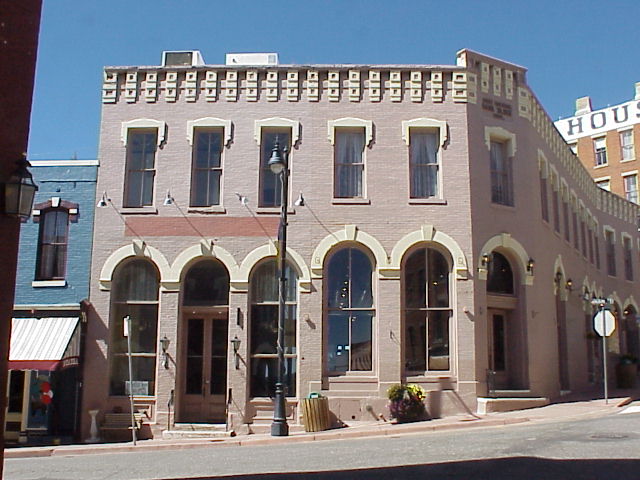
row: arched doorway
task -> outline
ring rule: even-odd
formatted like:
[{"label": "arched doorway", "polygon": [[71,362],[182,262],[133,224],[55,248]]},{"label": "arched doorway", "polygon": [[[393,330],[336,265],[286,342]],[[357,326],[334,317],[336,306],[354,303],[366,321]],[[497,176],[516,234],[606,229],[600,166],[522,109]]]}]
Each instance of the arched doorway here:
[{"label": "arched doorway", "polygon": [[524,367],[526,354],[525,329],[518,310],[519,306],[519,301],[516,287],[517,283],[512,265],[505,252],[493,251],[488,260],[487,285],[487,322],[488,344],[488,387],[490,391],[522,389],[526,388],[526,375]]},{"label": "arched doorway", "polygon": [[225,423],[226,417],[228,327],[229,275],[222,263],[216,260],[201,260],[190,267],[183,279],[181,319],[179,329],[180,340],[177,387],[179,391],[178,412],[178,421],[193,423]]}]

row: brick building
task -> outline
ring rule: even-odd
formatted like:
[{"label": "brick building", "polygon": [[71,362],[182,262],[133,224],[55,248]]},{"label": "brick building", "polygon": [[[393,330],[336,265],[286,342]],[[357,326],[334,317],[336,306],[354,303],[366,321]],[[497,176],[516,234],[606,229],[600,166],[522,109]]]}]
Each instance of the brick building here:
[{"label": "brick building", "polygon": [[574,116],[556,121],[555,125],[577,155],[598,186],[621,196],[634,203],[639,204],[637,152],[640,146],[636,146],[636,139],[640,138],[640,81],[635,86],[635,99],[623,103],[593,111],[590,97],[583,97],[576,100],[576,111]]},{"label": "brick building", "polygon": [[8,405],[5,430],[6,441],[28,443],[50,442],[53,437],[70,438],[77,434],[80,421],[82,339],[85,331],[87,301],[89,294],[89,275],[94,214],[97,161],[32,161],[32,175],[39,186],[31,218],[23,223],[20,245],[9,359]]},{"label": "brick building", "polygon": [[[128,410],[127,393],[134,392],[135,408],[146,413],[150,435],[180,424],[215,423],[241,431],[249,425],[254,431],[270,424],[276,359],[277,280],[275,262],[279,207],[279,184],[266,165],[275,141],[290,148],[287,321],[285,344],[289,420],[299,423],[299,400],[316,391],[329,398],[331,412],[344,423],[386,412],[386,388],[399,382],[418,383],[430,391],[430,412],[446,414],[460,408],[451,389],[472,409],[514,408],[514,404],[533,405],[591,385],[600,375],[597,344],[591,328],[592,296],[612,296],[619,325],[610,347],[612,357],[638,349],[636,286],[632,280],[638,272],[637,206],[598,188],[568,147],[526,83],[526,68],[462,49],[455,65],[278,65],[276,55],[230,56],[226,65],[205,65],[198,53],[166,54],[160,67],[107,67],[104,75],[98,195],[93,253],[87,352],[85,409]],[[123,317],[130,316],[134,378],[129,381]]]}]

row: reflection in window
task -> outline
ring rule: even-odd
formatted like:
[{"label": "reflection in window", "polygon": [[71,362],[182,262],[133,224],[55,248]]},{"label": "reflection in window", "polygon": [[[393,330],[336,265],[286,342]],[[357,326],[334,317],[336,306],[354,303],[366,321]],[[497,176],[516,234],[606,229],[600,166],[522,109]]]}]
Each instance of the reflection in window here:
[{"label": "reflection in window", "polygon": [[[250,281],[251,298],[250,339],[251,370],[250,391],[251,397],[273,397],[277,378],[277,357],[279,278],[277,263],[275,259],[271,259],[258,266],[252,274]],[[286,304],[284,342],[285,368],[284,387],[287,396],[296,396],[296,332],[297,310],[296,298],[298,278],[293,268],[287,264],[286,271],[286,285],[285,300]]]},{"label": "reflection in window", "polygon": [[136,259],[118,267],[114,275],[113,287],[111,297],[111,317],[110,326],[111,342],[110,346],[111,374],[110,389],[111,395],[123,395],[128,394],[129,375],[127,357],[127,339],[124,335],[124,317],[129,316],[131,319],[129,331],[132,353],[134,392],[139,395],[153,395],[155,391],[155,378],[159,281],[157,270],[149,261]]},{"label": "reflection in window", "polygon": [[195,132],[195,139],[193,152],[192,169],[191,202],[191,206],[196,207],[206,207],[220,204],[220,188],[222,169],[221,161],[222,143],[222,129],[210,130],[197,129]]},{"label": "reflection in window", "polygon": [[40,221],[40,229],[38,246],[36,279],[39,280],[65,279],[68,235],[68,227],[69,217],[68,210],[61,208],[46,209],[42,215]]},{"label": "reflection in window", "polygon": [[372,265],[367,255],[356,248],[344,248],[335,253],[329,261],[327,279],[328,339],[327,370],[331,373],[340,373],[348,371],[372,371],[372,353],[373,319],[374,315],[372,285]]},{"label": "reflection in window", "polygon": [[291,139],[291,128],[262,129],[260,167],[260,186],[259,207],[277,207],[281,205],[281,182],[278,175],[274,174],[269,167],[268,162],[271,157],[274,146],[277,141],[281,150],[285,147],[291,151],[290,139]]},{"label": "reflection in window", "polygon": [[198,263],[191,267],[185,277],[184,282],[184,297],[183,304],[187,306],[224,306],[228,305],[229,293],[229,276],[225,268],[220,262],[216,261],[205,260]]},{"label": "reflection in window", "polygon": [[497,252],[492,252],[489,263],[487,279],[487,291],[491,293],[505,294],[514,295],[514,288],[513,275],[510,263],[503,255]]},{"label": "reflection in window", "polygon": [[450,341],[449,334],[451,313],[449,287],[450,268],[446,258],[437,250],[430,248],[422,248],[410,254],[404,265],[404,282],[403,286],[405,315],[404,320],[405,370],[411,372],[423,372],[427,370],[450,370]]}]

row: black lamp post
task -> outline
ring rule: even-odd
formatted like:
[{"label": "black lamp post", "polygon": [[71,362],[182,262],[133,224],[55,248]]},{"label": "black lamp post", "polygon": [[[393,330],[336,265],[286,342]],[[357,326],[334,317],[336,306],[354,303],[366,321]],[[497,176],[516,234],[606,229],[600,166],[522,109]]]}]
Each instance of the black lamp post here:
[{"label": "black lamp post", "polygon": [[275,385],[274,412],[273,422],[271,426],[271,436],[287,436],[289,430],[286,418],[286,402],[284,388],[284,348],[286,280],[286,256],[287,222],[288,180],[289,175],[288,160],[288,150],[286,146],[280,151],[278,140],[276,141],[268,164],[272,172],[280,177],[281,185],[281,214],[278,235],[279,294],[277,352],[278,356],[277,380]]},{"label": "black lamp post", "polygon": [[17,167],[10,177],[4,185],[4,213],[10,216],[16,216],[22,218],[28,218],[31,214],[35,194],[38,189],[28,168],[30,164],[24,157],[16,162]]}]

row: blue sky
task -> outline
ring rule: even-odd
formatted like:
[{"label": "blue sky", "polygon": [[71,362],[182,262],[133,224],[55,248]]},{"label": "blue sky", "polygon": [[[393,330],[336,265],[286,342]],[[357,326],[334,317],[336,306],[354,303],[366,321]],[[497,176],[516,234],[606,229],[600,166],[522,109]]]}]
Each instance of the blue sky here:
[{"label": "blue sky", "polygon": [[106,65],[159,65],[162,50],[199,49],[207,64],[222,64],[227,52],[278,52],[282,63],[359,63],[454,64],[456,50],[468,48],[527,67],[529,83],[552,118],[573,115],[575,98],[590,95],[595,109],[633,99],[635,82],[640,80],[640,63],[638,59],[640,4],[639,0],[527,0],[393,0],[250,0],[232,1],[210,0],[44,0],[29,148],[29,159],[97,159],[101,98],[102,67]]}]

